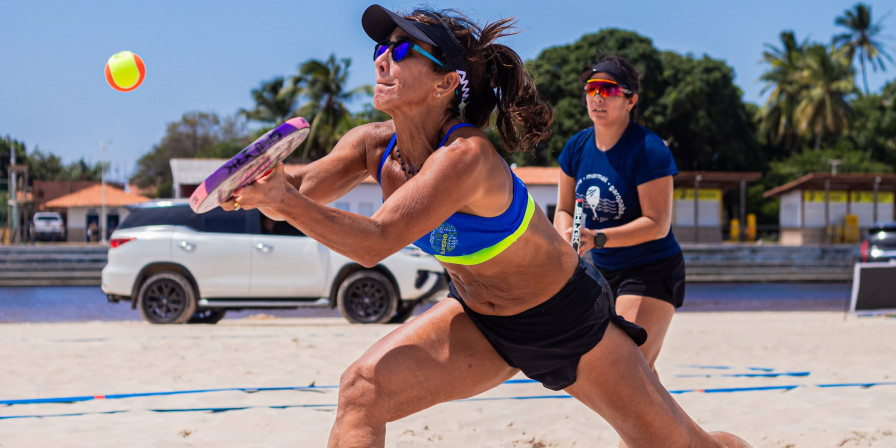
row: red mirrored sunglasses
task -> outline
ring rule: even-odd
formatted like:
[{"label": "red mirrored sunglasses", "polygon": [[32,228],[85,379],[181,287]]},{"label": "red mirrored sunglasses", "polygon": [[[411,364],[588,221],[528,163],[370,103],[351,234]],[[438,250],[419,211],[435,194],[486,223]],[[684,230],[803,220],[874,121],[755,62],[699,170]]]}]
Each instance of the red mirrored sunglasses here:
[{"label": "red mirrored sunglasses", "polygon": [[604,79],[588,79],[585,84],[584,89],[587,94],[591,96],[598,94],[605,98],[613,96],[629,96],[633,94],[633,91],[620,85],[615,81]]}]

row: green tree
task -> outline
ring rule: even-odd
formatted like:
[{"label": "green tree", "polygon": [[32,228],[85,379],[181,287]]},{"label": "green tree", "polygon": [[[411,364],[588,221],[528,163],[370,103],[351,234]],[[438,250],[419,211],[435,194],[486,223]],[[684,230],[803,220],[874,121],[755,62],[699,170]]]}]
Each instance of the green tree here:
[{"label": "green tree", "polygon": [[893,58],[885,51],[883,42],[879,39],[883,21],[889,13],[885,14],[881,19],[874,23],[872,19],[871,7],[863,3],[858,3],[850,10],[845,10],[843,14],[835,19],[835,24],[845,27],[848,31],[834,36],[833,41],[835,45],[844,46],[847,56],[851,62],[857,55],[859,60],[862,74],[865,94],[869,94],[866,69],[866,61],[876,73],[878,68],[885,72],[885,60],[894,63]]},{"label": "green tree", "polygon": [[615,29],[606,29],[593,34],[587,34],[573,44],[548,48],[526,66],[535,79],[540,95],[554,106],[554,136],[548,141],[545,152],[538,151],[533,159],[513,160],[519,164],[551,165],[561,151],[568,138],[582,129],[593,125],[583,106],[584,95],[579,77],[585,68],[607,54],[616,53],[630,61],[641,73],[638,109],[646,126],[655,132],[669,144],[680,169],[714,169],[719,170],[754,169],[763,163],[751,118],[741,99],[742,92],[733,84],[733,70],[722,62],[705,57],[699,59],[656,50],[649,39],[632,32]]},{"label": "green tree", "polygon": [[849,100],[857,91],[854,83],[853,70],[844,50],[813,44],[807,48],[800,76],[805,89],[795,111],[797,131],[803,135],[814,137],[814,148],[819,149],[825,136],[839,137],[848,129],[852,114]]},{"label": "green tree", "polygon": [[283,77],[278,77],[269,81],[263,82],[260,87],[251,91],[251,95],[256,104],[252,110],[241,109],[237,113],[249,120],[271,125],[276,125],[292,117],[297,98],[297,93],[294,89],[284,88],[285,81]]},{"label": "green tree", "polygon": [[627,59],[642,73],[638,109],[649,125],[653,116],[656,102],[665,90],[661,54],[653,45],[652,40],[630,31],[615,29],[604,29],[592,34],[586,34],[572,44],[551,47],[544,50],[533,60],[527,61],[526,66],[535,81],[540,96],[554,106],[553,136],[544,147],[537,150],[534,158],[526,156],[519,158],[518,164],[553,165],[569,137],[592,124],[585,110],[583,88],[579,78],[583,71],[607,54],[615,53]]},{"label": "green tree", "polygon": [[33,179],[42,180],[71,180],[66,168],[61,158],[53,154],[43,154],[39,149],[33,150],[28,159],[29,176]]},{"label": "green tree", "polygon": [[766,49],[763,53],[763,61],[768,64],[770,68],[759,78],[766,83],[760,93],[771,91],[767,103],[759,112],[759,132],[773,144],[783,143],[785,151],[789,154],[797,142],[797,133],[794,121],[795,111],[800,99],[803,87],[800,75],[801,69],[801,62],[805,54],[807,44],[805,40],[798,43],[793,31],[785,31],[780,34],[781,46],[775,47],[769,44],[765,44]]},{"label": "green tree", "polygon": [[869,159],[881,161],[891,166],[896,166],[896,81],[891,81],[883,86],[880,94],[874,94],[866,95],[856,99],[852,105],[856,117],[861,117],[861,119],[855,120],[847,137],[849,141]]},{"label": "green tree", "polygon": [[[16,159],[17,164],[25,163],[27,156],[26,147],[24,143],[14,139],[8,135],[0,139],[0,179],[2,179],[2,183],[0,183],[0,190],[6,190],[8,186],[6,181],[9,177],[9,166],[11,162],[12,151],[15,151]],[[4,209],[5,205],[0,207]]]},{"label": "green tree", "polygon": [[291,87],[285,89],[305,101],[294,114],[310,120],[311,128],[308,136],[303,144],[301,159],[305,161],[314,160],[327,154],[343,134],[352,128],[352,116],[345,105],[363,94],[370,95],[374,92],[371,85],[363,85],[347,91],[347,80],[352,59],[344,58],[337,61],[335,55],[331,54],[326,61],[311,59],[299,65],[298,72],[290,80]]},{"label": "green tree", "polygon": [[668,86],[653,108],[654,113],[649,117],[648,126],[664,139],[674,155],[679,169],[690,170],[754,171],[764,168],[765,162],[758,143],[751,117],[741,99],[743,92],[733,83],[734,71],[723,62],[706,56],[698,59],[690,55],[683,56],[673,52],[663,52],[663,82]]},{"label": "green tree", "polygon": [[794,180],[808,173],[831,172],[831,165],[833,161],[838,162],[837,173],[888,173],[893,171],[892,167],[887,164],[867,158],[863,151],[853,149],[848,145],[840,144],[833,147],[820,149],[806,149],[790,157],[770,163],[770,177],[778,185]]},{"label": "green tree", "polygon": [[160,144],[155,147],[137,161],[137,171],[131,179],[133,183],[142,188],[157,187],[156,196],[169,196],[172,181],[170,163],[171,158],[191,158],[199,156],[209,157],[214,156],[229,158],[247,144],[248,137],[243,126],[238,121],[231,119],[221,120],[216,113],[190,112],[183,115],[180,121],[169,124]]},{"label": "green tree", "polygon": [[[216,143],[200,147],[197,151],[195,157],[200,158],[223,158],[228,159],[232,157],[252,142],[253,138],[250,135],[247,129],[247,123],[237,116],[228,116],[221,119],[218,125],[213,128],[213,132],[217,141]],[[267,128],[259,129],[259,135],[267,132]]]}]

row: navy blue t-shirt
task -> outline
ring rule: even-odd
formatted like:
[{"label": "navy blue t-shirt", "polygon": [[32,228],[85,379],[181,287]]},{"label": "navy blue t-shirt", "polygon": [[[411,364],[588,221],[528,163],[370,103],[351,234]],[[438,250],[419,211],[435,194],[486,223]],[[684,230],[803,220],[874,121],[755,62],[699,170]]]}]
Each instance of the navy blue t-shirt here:
[{"label": "navy blue t-shirt", "polygon": [[[575,190],[576,198],[583,198],[583,227],[590,229],[601,229],[615,227],[626,224],[642,216],[637,186],[641,184],[660,178],[678,173],[671,151],[656,134],[632,121],[617,143],[607,151],[601,151],[596,147],[594,127],[590,127],[579,132],[568,140],[558,160],[562,171],[576,181]],[[661,260],[676,254],[681,250],[670,229],[669,233],[663,238],[632,246],[594,249],[590,253],[596,266],[607,271],[633,267]]]}]

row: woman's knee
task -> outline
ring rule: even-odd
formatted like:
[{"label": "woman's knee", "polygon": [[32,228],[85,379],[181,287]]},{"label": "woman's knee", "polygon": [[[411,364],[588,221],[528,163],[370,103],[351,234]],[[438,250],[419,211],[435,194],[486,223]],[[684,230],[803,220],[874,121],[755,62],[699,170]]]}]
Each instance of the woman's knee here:
[{"label": "woman's knee", "polygon": [[355,362],[348,367],[341,375],[339,392],[340,402],[340,406],[357,406],[362,408],[372,406],[379,395],[378,387],[375,374],[376,366],[375,362],[366,361],[362,359]]}]

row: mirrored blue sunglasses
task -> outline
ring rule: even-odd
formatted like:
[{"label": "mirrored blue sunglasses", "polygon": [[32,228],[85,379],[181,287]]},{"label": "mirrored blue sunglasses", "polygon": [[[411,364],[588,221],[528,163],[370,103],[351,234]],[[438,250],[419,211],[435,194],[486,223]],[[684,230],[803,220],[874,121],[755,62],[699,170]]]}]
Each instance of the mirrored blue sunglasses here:
[{"label": "mirrored blue sunglasses", "polygon": [[401,38],[396,41],[385,41],[375,44],[374,59],[375,60],[391,48],[391,56],[393,61],[399,62],[405,59],[411,50],[414,50],[430,59],[441,67],[445,67],[445,64],[436,58],[421,47],[406,38]]}]

